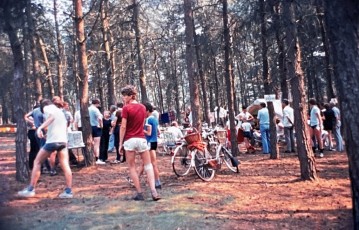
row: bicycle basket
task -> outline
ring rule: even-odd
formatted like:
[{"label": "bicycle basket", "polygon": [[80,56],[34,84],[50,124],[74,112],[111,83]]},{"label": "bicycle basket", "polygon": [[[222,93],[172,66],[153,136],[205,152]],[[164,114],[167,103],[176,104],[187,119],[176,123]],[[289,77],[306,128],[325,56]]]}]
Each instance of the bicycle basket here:
[{"label": "bicycle basket", "polygon": [[226,143],[227,139],[227,131],[225,130],[217,130],[217,132],[216,136],[219,142],[219,143],[224,144]]},{"label": "bicycle basket", "polygon": [[200,133],[196,132],[193,132],[193,133],[186,135],[184,138],[188,145],[189,143],[189,145],[194,143],[196,142],[200,142],[201,141],[201,137]]}]

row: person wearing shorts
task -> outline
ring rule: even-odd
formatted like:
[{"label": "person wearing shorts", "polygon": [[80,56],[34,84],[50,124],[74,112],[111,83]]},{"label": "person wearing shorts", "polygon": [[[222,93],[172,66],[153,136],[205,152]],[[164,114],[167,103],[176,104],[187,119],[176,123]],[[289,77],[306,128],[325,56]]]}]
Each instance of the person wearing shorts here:
[{"label": "person wearing shorts", "polygon": [[30,185],[21,191],[18,192],[18,195],[24,197],[31,197],[35,196],[35,188],[40,176],[41,172],[41,164],[49,157],[52,152],[56,151],[59,158],[59,162],[62,169],[64,173],[66,182],[66,188],[64,192],[59,195],[60,198],[72,198],[73,194],[71,189],[72,185],[72,174],[71,169],[69,165],[69,158],[67,146],[67,121],[65,116],[63,112],[51,102],[51,100],[45,99],[41,101],[41,111],[44,113],[45,121],[37,130],[37,135],[41,138],[45,137],[43,131],[47,128],[45,145],[41,148],[35,159],[34,163],[34,167],[32,171],[31,180]]},{"label": "person wearing shorts", "polygon": [[315,153],[315,149],[316,149],[314,140],[318,143],[318,147],[320,152],[320,157],[323,157],[323,144],[321,136],[322,130],[322,121],[321,112],[319,108],[315,99],[314,98],[310,98],[312,99],[309,99],[310,111],[310,135],[312,139],[314,136],[312,148],[314,153]]},{"label": "person wearing shorts", "polygon": [[99,159],[100,147],[100,140],[102,135],[102,131],[103,123],[102,124],[103,117],[101,113],[98,108],[100,105],[100,100],[98,99],[93,99],[92,102],[91,106],[88,108],[92,132],[93,144],[93,148],[96,162],[94,163],[99,164],[106,164],[105,162]]},{"label": "person wearing shorts", "polygon": [[147,102],[143,104],[146,108],[147,117],[145,127],[146,140],[150,148],[149,152],[150,154],[151,160],[154,170],[155,183],[155,187],[156,189],[160,189],[162,188],[159,176],[159,172],[157,164],[156,154],[158,139],[157,139],[159,132],[158,126],[158,122],[157,118],[152,115],[153,110],[153,106],[149,103]]},{"label": "person wearing shorts", "polygon": [[154,172],[149,151],[145,137],[144,128],[145,120],[147,116],[145,106],[141,104],[136,100],[137,92],[136,87],[129,85],[121,89],[122,98],[125,105],[122,110],[122,118],[120,130],[119,147],[120,151],[124,148],[126,156],[126,161],[129,167],[130,176],[137,191],[137,193],[132,199],[138,201],[144,199],[135,163],[135,154],[139,153],[144,166],[144,170],[147,175],[147,180],[151,190],[152,198],[155,201],[161,199],[156,190],[155,185]]}]

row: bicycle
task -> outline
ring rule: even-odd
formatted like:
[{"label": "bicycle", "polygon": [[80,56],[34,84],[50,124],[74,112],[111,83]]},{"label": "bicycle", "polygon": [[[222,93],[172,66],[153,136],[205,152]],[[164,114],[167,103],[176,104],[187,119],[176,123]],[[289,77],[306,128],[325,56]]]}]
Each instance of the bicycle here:
[{"label": "bicycle", "polygon": [[184,138],[188,141],[183,141],[182,144],[177,147],[174,151],[171,161],[172,167],[175,174],[179,177],[186,176],[189,172],[191,168],[194,168],[196,173],[202,180],[207,181],[212,180],[215,174],[215,170],[208,163],[212,158],[208,151],[200,151],[199,148],[193,147],[190,149],[188,142],[192,144],[195,142],[204,144],[200,142],[200,138],[198,133],[191,134],[196,140],[189,141],[188,135]]},{"label": "bicycle", "polygon": [[174,154],[171,160],[172,165],[174,173],[179,177],[186,176],[189,172],[193,166],[197,175],[204,181],[210,181],[214,178],[216,170],[220,169],[223,161],[229,169],[234,172],[239,173],[238,160],[232,155],[230,150],[218,140],[216,142],[211,139],[211,146],[216,145],[215,157],[213,157],[206,147],[203,147],[203,141],[202,143],[202,148],[189,149],[188,145],[185,141],[179,146],[175,149]]}]

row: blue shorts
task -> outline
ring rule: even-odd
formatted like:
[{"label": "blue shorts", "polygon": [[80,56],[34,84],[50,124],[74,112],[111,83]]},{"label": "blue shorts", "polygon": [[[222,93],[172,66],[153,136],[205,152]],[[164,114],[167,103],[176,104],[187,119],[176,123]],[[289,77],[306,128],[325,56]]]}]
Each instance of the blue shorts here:
[{"label": "blue shorts", "polygon": [[92,137],[101,137],[102,135],[102,129],[96,126],[91,126],[92,130]]},{"label": "blue shorts", "polygon": [[46,143],[42,148],[48,152],[50,152],[50,153],[54,151],[60,151],[67,147],[67,143],[63,142],[55,142],[53,143]]}]

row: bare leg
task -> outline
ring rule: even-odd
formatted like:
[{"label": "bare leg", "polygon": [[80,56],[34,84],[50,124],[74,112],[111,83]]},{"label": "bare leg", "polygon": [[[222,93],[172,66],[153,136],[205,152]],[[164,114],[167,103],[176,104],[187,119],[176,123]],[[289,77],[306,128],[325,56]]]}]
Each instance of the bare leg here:
[{"label": "bare leg", "polygon": [[321,136],[321,130],[315,129],[314,132],[315,137],[318,143],[319,150],[322,150],[323,148],[323,142]]},{"label": "bare leg", "polygon": [[154,176],[155,180],[159,180],[159,172],[157,164],[156,156],[156,152],[155,150],[151,150],[149,151],[150,155],[151,162],[153,166]]},{"label": "bare leg", "polygon": [[93,144],[95,158],[96,157],[98,158],[99,157],[100,145],[100,137],[94,137],[93,140]]},{"label": "bare leg", "polygon": [[157,196],[157,193],[155,187],[155,181],[154,172],[153,168],[148,170],[146,170],[146,166],[149,165],[151,165],[151,160],[150,155],[148,150],[147,150],[141,153],[140,154],[141,157],[143,162],[145,171],[146,171],[148,183],[150,187],[152,193],[156,193]]},{"label": "bare leg", "polygon": [[41,165],[48,157],[50,153],[51,152],[48,152],[42,148],[41,148],[34,161],[34,164],[32,172],[30,185],[34,187],[35,187],[40,176],[41,172]]},{"label": "bare leg", "polygon": [[69,165],[69,157],[67,148],[65,148],[58,152],[59,160],[59,162],[62,169],[64,173],[67,188],[71,188],[72,186],[72,173],[71,169]]},{"label": "bare leg", "polygon": [[[141,193],[142,191],[139,181],[139,179],[136,168],[135,161],[135,151],[129,151],[127,150],[125,154],[126,154],[126,161],[129,167],[130,176],[138,193]],[[153,182],[154,184],[154,181]]]},{"label": "bare leg", "polygon": [[55,169],[55,165],[56,157],[57,152],[55,151],[50,154],[50,158],[49,158],[51,170]]}]

